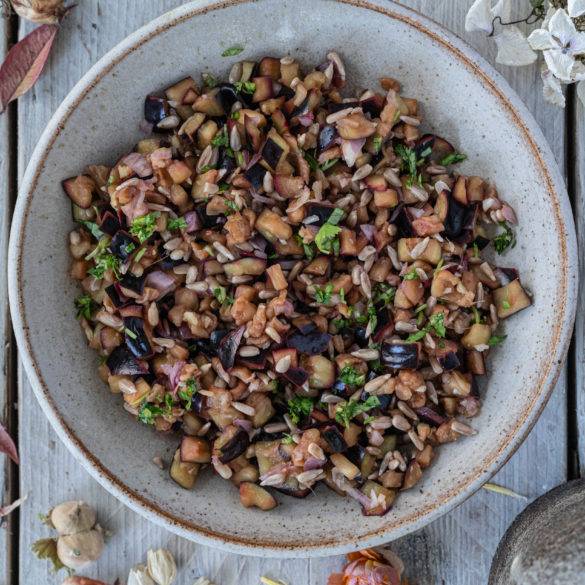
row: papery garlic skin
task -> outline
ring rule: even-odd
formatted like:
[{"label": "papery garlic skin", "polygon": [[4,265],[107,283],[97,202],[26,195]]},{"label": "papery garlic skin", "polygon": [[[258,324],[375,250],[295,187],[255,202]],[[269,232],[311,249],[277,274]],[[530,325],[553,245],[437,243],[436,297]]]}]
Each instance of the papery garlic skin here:
[{"label": "papery garlic skin", "polygon": [[41,24],[57,24],[66,11],[62,0],[11,0],[13,8],[18,15],[33,22]]},{"label": "papery garlic skin", "polygon": [[147,568],[145,565],[138,565],[131,569],[128,578],[127,585],[156,585],[152,578],[151,578]]},{"label": "papery garlic skin", "polygon": [[177,571],[175,561],[171,553],[165,549],[159,549],[155,551],[149,550],[147,553],[147,562],[148,572],[157,585],[171,585],[175,580]]}]

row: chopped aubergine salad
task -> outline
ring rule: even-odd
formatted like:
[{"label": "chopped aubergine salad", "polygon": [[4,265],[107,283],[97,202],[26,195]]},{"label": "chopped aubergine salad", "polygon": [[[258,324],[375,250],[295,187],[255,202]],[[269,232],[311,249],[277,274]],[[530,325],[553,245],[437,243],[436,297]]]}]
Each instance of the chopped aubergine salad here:
[{"label": "chopped aubergine salad", "polygon": [[276,506],[273,490],[303,498],[320,482],[359,501],[365,515],[385,515],[399,491],[413,488],[433,459],[438,446],[475,433],[468,420],[481,410],[478,379],[486,375],[486,356],[506,337],[498,333],[499,322],[532,304],[515,271],[483,258],[484,250],[496,258],[515,243],[515,213],[486,179],[459,173],[454,165],[466,158],[441,136],[421,133],[422,112],[416,99],[401,96],[397,80],[381,77],[380,88],[344,98],[346,72],[340,56],[332,51],[318,67],[306,72],[293,57],[237,62],[222,83],[207,73],[200,84],[190,77],[145,100],[144,115],[151,134],[112,167],[97,165],[63,183],[79,226],[70,234],[71,274],[84,291],[76,301],[77,315],[91,347],[101,355],[100,374],[133,417],[159,431],[180,433],[181,439],[170,468],[172,480],[191,490],[204,466],[239,487],[241,504],[268,510]]}]

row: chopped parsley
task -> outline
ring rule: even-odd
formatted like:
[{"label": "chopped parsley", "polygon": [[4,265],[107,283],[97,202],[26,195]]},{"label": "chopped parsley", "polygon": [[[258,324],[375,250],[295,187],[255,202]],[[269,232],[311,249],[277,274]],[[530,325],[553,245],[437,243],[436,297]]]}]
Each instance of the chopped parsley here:
[{"label": "chopped parsley", "polygon": [[374,153],[377,154],[379,153],[382,147],[383,141],[382,137],[380,136],[375,136],[372,143],[373,145]]},{"label": "chopped parsley", "polygon": [[96,223],[88,221],[80,220],[79,219],[78,223],[82,224],[91,234],[96,240],[99,240],[104,234]]},{"label": "chopped parsley", "polygon": [[186,220],[182,217],[177,217],[179,218],[173,218],[168,220],[167,225],[167,229],[170,230],[174,230],[183,229],[187,228],[187,224]]},{"label": "chopped parsley", "polygon": [[256,83],[249,81],[243,82],[234,82],[234,86],[237,92],[241,93],[252,94],[256,91]]},{"label": "chopped parsley", "polygon": [[339,158],[334,158],[326,161],[318,167],[324,172],[331,168],[337,164],[339,160]]},{"label": "chopped parsley", "polygon": [[88,320],[90,319],[93,312],[97,307],[97,304],[92,298],[89,294],[84,294],[75,299],[74,303],[77,310],[77,318],[83,317]]},{"label": "chopped parsley", "polygon": [[494,248],[498,254],[502,254],[505,250],[511,247],[515,247],[516,243],[515,235],[512,229],[504,223],[499,224],[504,228],[504,231],[497,235],[493,240]]},{"label": "chopped parsley", "polygon": [[[418,172],[418,166],[420,161],[417,160],[417,156],[414,150],[405,146],[402,144],[397,144],[394,148],[395,153],[402,159],[401,166],[401,170],[408,174],[408,178],[406,183],[409,188],[415,183],[422,185],[422,177]],[[421,152],[422,157],[426,156],[425,151]]]},{"label": "chopped parsley", "polygon": [[210,170],[211,170],[215,169],[215,165],[207,164],[202,167],[200,171],[200,174],[203,174]]},{"label": "chopped parsley", "polygon": [[112,270],[117,279],[119,276],[119,266],[120,262],[118,258],[105,250],[102,250],[98,255],[94,257],[95,266],[87,271],[88,273],[98,280],[104,277],[105,272],[108,270]]},{"label": "chopped parsley", "polygon": [[213,295],[222,305],[226,303],[231,306],[234,302],[233,297],[227,295],[226,287],[220,286],[213,289]]},{"label": "chopped parsley", "polygon": [[138,416],[138,420],[144,423],[144,424],[153,425],[156,417],[164,414],[164,410],[159,407],[145,401],[142,405],[139,412]]},{"label": "chopped parsley", "polygon": [[291,421],[296,425],[300,420],[309,416],[313,409],[313,402],[311,398],[297,396],[292,399],[288,401],[289,414]]},{"label": "chopped parsley", "polygon": [[506,300],[503,300],[502,303],[502,308],[505,310],[509,310],[511,307],[510,303]]},{"label": "chopped parsley", "polygon": [[351,400],[337,409],[335,418],[338,423],[343,424],[346,428],[349,427],[350,421],[358,415],[367,412],[381,405],[377,396],[370,396],[367,400],[360,402],[355,400]]},{"label": "chopped parsley", "polygon": [[342,368],[339,376],[342,382],[343,382],[349,386],[359,387],[364,385],[366,377],[365,374],[360,374],[357,369],[350,365],[347,365]]},{"label": "chopped parsley", "polygon": [[127,328],[125,328],[124,331],[127,337],[132,338],[130,339],[136,340],[137,338],[137,334],[132,331],[131,329]]},{"label": "chopped parsley", "polygon": [[240,45],[235,45],[228,48],[222,52],[221,56],[224,57],[228,57],[235,56],[239,54],[244,51],[244,47]]},{"label": "chopped parsley", "polygon": [[[414,342],[419,341],[424,338],[426,334],[433,330],[439,337],[444,338],[446,334],[446,329],[444,323],[444,312],[439,312],[430,316],[429,321],[425,327],[419,331],[413,333],[407,337],[406,342]],[[423,317],[423,312],[419,313],[419,317]]]},{"label": "chopped parsley", "polygon": [[474,318],[474,323],[477,324],[481,324],[482,320],[482,318],[478,310],[475,306],[473,306],[471,307]]},{"label": "chopped parsley", "polygon": [[419,279],[419,276],[416,267],[413,267],[408,273],[403,276],[404,281],[405,280],[414,280]]},{"label": "chopped parsley", "polygon": [[333,283],[329,283],[323,288],[315,287],[315,299],[318,303],[323,304],[328,304],[331,299],[333,291]]},{"label": "chopped parsley", "polygon": [[229,141],[227,133],[227,127],[224,125],[220,132],[215,135],[211,141],[211,145],[217,147],[229,147]]},{"label": "chopped parsley", "polygon": [[231,113],[230,118],[234,120],[239,120],[240,116],[240,112],[239,110],[235,110],[235,111]]},{"label": "chopped parsley", "polygon": [[324,172],[328,170],[338,163],[340,159],[339,158],[335,158],[327,160],[324,163],[320,164],[315,156],[314,152],[306,151],[303,154],[304,157],[312,171],[316,171],[319,169]]},{"label": "chopped parsley", "polygon": [[281,439],[281,443],[285,445],[294,445],[295,441],[292,435],[291,434],[285,433]]},{"label": "chopped parsley", "polygon": [[198,391],[198,387],[195,379],[191,378],[186,381],[185,385],[178,390],[177,394],[179,398],[185,402],[184,409],[188,411],[192,409],[192,401],[193,397]]},{"label": "chopped parsley", "polygon": [[393,287],[386,283],[378,283],[374,289],[373,298],[375,303],[383,302],[386,306],[391,303],[394,299],[396,291],[396,288]]},{"label": "chopped parsley", "polygon": [[492,335],[489,339],[487,343],[489,346],[493,347],[498,345],[502,343],[507,337],[507,335],[503,335],[499,336],[495,335]]},{"label": "chopped parsley", "polygon": [[229,210],[225,212],[226,215],[230,215],[232,213],[241,211],[240,210],[240,209],[236,203],[236,202],[232,200],[226,199],[225,204],[228,209]]},{"label": "chopped parsley", "polygon": [[217,80],[212,74],[208,73],[203,73],[202,76],[204,84],[206,87],[211,89],[215,87],[217,84]]},{"label": "chopped parsley", "polygon": [[439,163],[442,166],[446,166],[460,162],[461,162],[467,159],[467,155],[460,153],[454,152],[444,157]]},{"label": "chopped parsley", "polygon": [[142,243],[152,236],[155,230],[157,218],[160,216],[160,212],[156,211],[135,219],[134,219],[130,227],[130,233],[138,238],[139,242]]},{"label": "chopped parsley", "polygon": [[315,242],[319,250],[324,253],[328,254],[332,253],[337,254],[339,253],[339,241],[338,236],[342,229],[337,224],[341,221],[344,216],[343,209],[335,208],[328,219],[320,228],[315,237]]}]

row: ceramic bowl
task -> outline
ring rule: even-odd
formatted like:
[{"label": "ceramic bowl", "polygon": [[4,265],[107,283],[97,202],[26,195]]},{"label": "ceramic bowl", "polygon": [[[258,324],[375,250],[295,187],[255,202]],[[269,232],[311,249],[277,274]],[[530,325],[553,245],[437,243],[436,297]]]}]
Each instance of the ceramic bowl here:
[{"label": "ceramic bowl", "polygon": [[[399,5],[383,0],[232,0],[219,3],[203,0],[179,7],[130,36],[91,69],[60,106],[39,141],[21,186],[10,242],[10,298],[14,325],[24,364],[39,401],[58,434],[91,474],[119,499],[148,518],[187,538],[242,553],[286,557],[327,555],[385,542],[417,529],[462,502],[485,482],[519,445],[536,420],[552,390],[569,341],[574,314],[576,282],[576,246],[570,207],[559,170],[538,126],[506,82],[466,44],[431,21]],[[524,283],[534,292],[534,306],[505,323],[506,341],[491,359],[489,384],[481,416],[473,422],[480,434],[441,449],[439,457],[417,488],[402,494],[386,517],[363,517],[355,502],[321,488],[303,501],[280,496],[281,505],[270,514],[241,508],[234,486],[206,472],[193,492],[181,490],[150,461],[159,454],[169,459],[178,439],[159,435],[134,421],[98,379],[95,360],[74,317],[73,300],[79,291],[69,280],[67,236],[73,225],[68,201],[59,183],[94,162],[112,163],[139,139],[143,97],[187,75],[209,71],[226,76],[235,59],[253,59],[265,55],[292,54],[306,64],[317,64],[333,48],[340,52],[356,87],[376,86],[378,76],[387,75],[401,79],[405,95],[419,99],[428,128],[447,138],[470,157],[462,166],[463,172],[491,178],[519,214],[518,245],[501,261],[520,269]],[[246,47],[239,57],[223,58],[220,53],[235,43]]]}]

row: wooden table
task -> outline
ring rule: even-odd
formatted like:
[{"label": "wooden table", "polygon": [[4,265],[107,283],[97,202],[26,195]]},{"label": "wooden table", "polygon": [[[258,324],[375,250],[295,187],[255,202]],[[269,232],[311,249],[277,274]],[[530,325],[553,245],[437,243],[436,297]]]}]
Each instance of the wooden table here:
[{"label": "wooden table", "polygon": [[[144,559],[147,548],[165,546],[176,554],[180,567],[177,585],[190,585],[199,575],[206,575],[221,585],[258,585],[261,574],[277,577],[292,585],[325,585],[328,574],[342,564],[342,557],[307,560],[263,560],[227,554],[188,542],[154,525],[123,506],[96,483],[62,445],[42,413],[18,361],[6,305],[0,313],[0,332],[5,335],[4,352],[0,352],[0,403],[5,402],[4,418],[13,433],[18,433],[21,464],[19,468],[2,461],[4,472],[0,474],[0,492],[5,503],[23,493],[29,496],[27,503],[0,529],[0,585],[40,585],[60,583],[64,577],[51,574],[47,562],[36,560],[30,552],[31,543],[51,533],[37,518],[55,504],[71,498],[86,500],[98,507],[100,519],[113,533],[103,558],[85,573],[111,583],[119,576],[124,584],[129,568]],[[0,118],[0,240],[3,275],[10,217],[18,185],[40,133],[61,101],[88,68],[117,43],[146,22],[183,2],[179,0],[81,0],[66,20],[44,74],[33,90]],[[420,531],[393,544],[394,549],[402,556],[412,576],[419,585],[479,585],[486,583],[491,559],[501,535],[525,505],[524,501],[481,490],[459,508]],[[493,480],[533,499],[579,473],[579,457],[585,463],[584,446],[576,443],[585,421],[585,399],[576,393],[582,378],[584,354],[584,318],[578,318],[575,340],[567,364],[548,406],[525,443]],[[525,68],[497,67],[525,101],[540,124],[566,176],[579,227],[583,225],[584,176],[584,111],[570,91],[565,112],[543,102],[538,65]],[[461,35],[493,63],[496,48],[484,35],[464,33],[464,19],[471,0],[408,0],[403,3],[419,10]],[[0,22],[3,41],[0,52],[5,52],[6,46],[31,30],[32,25],[12,18]],[[6,280],[0,278],[0,297],[6,299]]]}]

